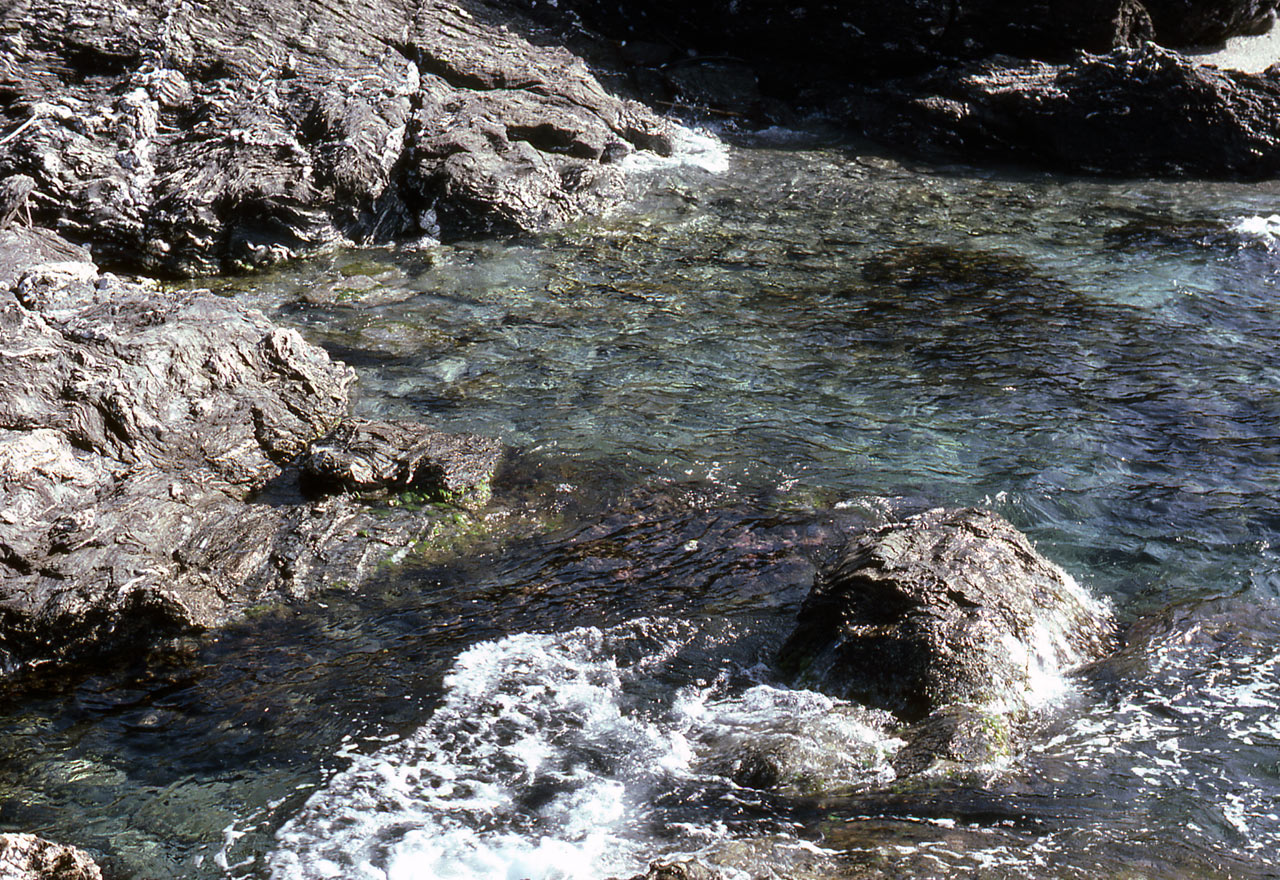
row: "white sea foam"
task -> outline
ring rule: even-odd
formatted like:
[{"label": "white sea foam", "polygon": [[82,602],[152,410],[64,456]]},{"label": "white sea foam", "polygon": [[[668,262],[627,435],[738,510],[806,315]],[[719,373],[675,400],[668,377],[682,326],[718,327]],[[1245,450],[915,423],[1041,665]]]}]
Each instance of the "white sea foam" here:
[{"label": "white sea foam", "polygon": [[712,174],[722,174],[729,170],[730,164],[729,149],[713,133],[705,129],[693,129],[672,123],[672,155],[664,157],[650,151],[635,151],[622,160],[622,166],[626,171],[645,172],[682,166],[696,167]]},{"label": "white sea foam", "polygon": [[720,681],[656,693],[655,676],[665,677],[678,649],[697,633],[691,625],[645,620],[607,630],[584,628],[557,635],[520,634],[476,645],[462,654],[445,680],[446,696],[427,724],[408,737],[368,755],[357,755],[277,833],[278,846],[267,862],[275,880],[318,880],[322,878],[470,880],[584,880],[642,872],[650,857],[706,850],[729,838],[725,826],[696,805],[688,812],[662,812],[655,801],[710,796],[752,802],[753,792],[731,779],[728,764],[749,745],[768,748],[785,778],[849,785],[882,783],[893,777],[887,761],[900,744],[885,734],[882,717],[821,695],[759,685],[734,694]]},{"label": "white sea foam", "polygon": [[1229,69],[1257,73],[1280,61],[1280,28],[1272,27],[1268,32],[1261,35],[1237,37],[1227,40],[1223,48],[1215,52],[1196,56],[1198,63]]},{"label": "white sea foam", "polygon": [[1280,215],[1273,214],[1268,216],[1252,216],[1240,218],[1231,226],[1231,230],[1240,235],[1260,240],[1269,248],[1273,248],[1280,244]]}]

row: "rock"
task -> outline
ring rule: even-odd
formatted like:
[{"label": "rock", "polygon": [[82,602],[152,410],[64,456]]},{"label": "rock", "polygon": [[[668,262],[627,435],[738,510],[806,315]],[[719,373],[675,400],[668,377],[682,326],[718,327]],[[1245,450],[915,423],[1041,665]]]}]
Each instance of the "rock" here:
[{"label": "rock", "polygon": [[705,866],[694,860],[683,860],[668,862],[653,861],[645,874],[635,876],[630,880],[721,880],[722,876],[720,872]]},{"label": "rock", "polygon": [[985,711],[969,705],[954,704],[940,708],[924,719],[904,730],[901,735],[906,744],[894,757],[892,763],[894,771],[902,778],[934,769],[940,765],[964,769],[989,765],[1012,754],[1015,747],[1011,720],[1005,715]]},{"label": "rock", "polygon": [[881,787],[895,776],[888,760],[903,744],[889,733],[895,721],[887,712],[869,710],[805,690],[786,690],[761,687],[749,690],[737,703],[741,710],[737,718],[722,705],[715,707],[719,721],[701,736],[697,745],[700,771],[731,779],[739,786],[795,797],[845,795],[854,791]]},{"label": "rock", "polygon": [[101,871],[89,855],[73,847],[54,843],[31,834],[17,833],[0,833],[0,876],[6,880],[102,880]]},{"label": "rock", "polygon": [[[230,620],[254,604],[302,596],[339,582],[357,583],[378,564],[431,531],[430,519],[410,511],[373,511],[349,497],[303,498],[292,463],[315,439],[337,429],[347,414],[353,372],[296,334],[212,294],[172,292],[103,274],[77,249],[42,230],[0,231],[0,621],[0,670],[35,661],[70,660]],[[449,456],[440,481],[451,488],[484,481],[497,459],[495,443],[454,438],[435,442]],[[374,432],[366,432],[362,453],[370,460],[395,461],[406,449],[377,450]],[[413,444],[413,472],[434,473]],[[422,437],[412,426],[400,426],[387,438]]]},{"label": "rock", "polygon": [[614,38],[630,42],[675,44],[695,57],[731,58],[754,67],[766,94],[789,100],[820,92],[834,84],[871,81],[884,76],[924,72],[948,60],[975,60],[998,54],[1045,60],[1063,60],[1076,51],[1105,52],[1120,47],[1138,47],[1150,39],[1174,48],[1189,47],[1259,30],[1276,7],[1276,0],[1038,0],[916,0],[910,3],[850,3],[826,0],[798,7],[757,0],[740,0],[727,4],[710,0],[663,0],[642,4],[615,3],[608,0],[562,0],[557,4],[534,3],[531,7],[544,16],[574,15]]},{"label": "rock", "polygon": [[159,0],[134,0],[126,6],[104,0],[33,0],[4,9],[0,80],[6,95],[0,115],[0,176],[27,175],[41,194],[35,220],[93,248],[98,262],[157,274],[190,275],[271,264],[348,239],[367,243],[445,234],[478,224],[535,230],[610,207],[624,198],[622,171],[612,158],[634,150],[671,151],[665,123],[648,110],[607,93],[582,62],[564,49],[536,45],[519,36],[519,16],[466,0],[366,0],[336,5],[307,0],[248,0],[244,3],[178,6]]},{"label": "rock", "polygon": [[1001,57],[865,90],[844,109],[868,137],[928,158],[1011,161],[1072,172],[1255,179],[1280,173],[1280,68],[1257,75],[1200,66],[1177,53],[1148,45],[1097,56],[1084,55],[1067,64],[1052,64]]},{"label": "rock", "polygon": [[781,650],[778,662],[801,684],[892,712],[906,722],[917,722],[955,703],[998,712],[1023,711],[1035,703],[1038,690],[1061,674],[1106,652],[1112,632],[1109,610],[1086,593],[1063,570],[1044,559],[1010,523],[986,510],[937,510],[878,529],[843,548],[822,574],[800,611],[798,625]]},{"label": "rock", "polygon": [[303,470],[314,485],[334,487],[345,491],[363,492],[387,489],[412,490],[441,500],[484,489],[496,469],[504,448],[498,441],[467,435],[447,434],[419,424],[348,419],[332,432],[310,443],[302,463]]}]

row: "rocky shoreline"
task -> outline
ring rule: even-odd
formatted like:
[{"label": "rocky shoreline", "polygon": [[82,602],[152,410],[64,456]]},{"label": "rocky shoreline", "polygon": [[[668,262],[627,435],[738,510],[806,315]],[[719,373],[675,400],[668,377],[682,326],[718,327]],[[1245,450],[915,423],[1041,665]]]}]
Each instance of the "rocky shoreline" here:
[{"label": "rocky shoreline", "polygon": [[[908,8],[820,3],[799,11],[753,2],[653,4],[374,0],[336,6],[305,0],[263,0],[208,6],[162,0],[31,0],[5,7],[0,42],[0,671],[89,659],[235,619],[254,607],[364,580],[380,563],[419,544],[434,528],[429,513],[385,503],[402,492],[456,506],[481,504],[505,453],[496,440],[446,435],[422,425],[351,418],[352,370],[265,317],[207,293],[176,292],[150,280],[257,269],[343,244],[414,242],[480,231],[539,231],[625,204],[630,195],[625,159],[636,152],[671,155],[676,131],[664,108],[697,105],[748,125],[820,110],[868,138],[927,159],[997,162],[1084,173],[1255,178],[1280,173],[1280,65],[1255,74],[1204,67],[1180,51],[1267,29],[1277,12],[1275,0],[1100,0],[1086,4],[919,1]],[[1027,642],[1048,613],[1077,650],[1060,667],[1097,657],[1108,643],[1110,621],[1076,602],[1061,577],[1010,527],[979,513],[945,514],[852,547],[807,603],[800,627],[838,620],[845,629],[811,652],[794,636],[781,664],[795,672],[839,666],[845,683],[828,688],[877,702],[913,727],[908,773],[942,760],[980,762],[993,754],[990,717],[974,709],[977,682],[1024,688],[1021,673],[982,646]],[[1001,572],[1023,563],[1013,599],[970,589],[889,588],[866,567],[893,568],[882,542],[948,544],[931,529],[982,537],[935,571],[909,571],[908,583],[948,583],[988,552]],[[54,845],[11,834],[3,851],[32,864],[30,876],[97,876],[91,865],[63,875]],[[877,684],[867,657],[910,656],[916,678]],[[882,612],[840,604],[861,594],[896,595],[897,635]],[[938,664],[957,645],[969,646],[954,668]],[[852,647],[848,633],[860,627],[872,640]],[[910,631],[924,617],[937,631]]]},{"label": "rocky shoreline", "polygon": [[156,285],[102,274],[83,251],[39,229],[0,232],[0,319],[4,327],[0,404],[0,659],[7,670],[35,662],[74,660],[229,620],[255,604],[301,597],[338,582],[357,583],[385,557],[424,538],[432,519],[403,508],[374,509],[370,504],[391,493],[406,492],[444,500],[485,492],[503,453],[497,441],[445,435],[420,425],[371,423],[347,417],[354,373],[296,334],[214,295],[165,293]]},{"label": "rocky shoreline", "polygon": [[1276,12],[1274,0],[1098,0],[1089,4],[921,1],[903,8],[822,4],[787,13],[763,3],[664,3],[640,6],[528,0],[366,0],[340,9],[306,0],[263,0],[210,8],[153,0],[119,3],[30,0],[5,9],[0,54],[0,181],[27,181],[7,205],[91,252],[101,267],[160,276],[192,276],[259,268],[344,243],[370,244],[454,236],[477,230],[537,231],[624,204],[629,196],[624,159],[635,152],[670,154],[674,129],[662,112],[677,106],[739,124],[793,121],[816,111],[871,139],[928,159],[1005,162],[1087,173],[1254,178],[1274,174],[1280,163],[1280,69],[1253,73],[1204,67],[1181,52],[1267,29]]}]

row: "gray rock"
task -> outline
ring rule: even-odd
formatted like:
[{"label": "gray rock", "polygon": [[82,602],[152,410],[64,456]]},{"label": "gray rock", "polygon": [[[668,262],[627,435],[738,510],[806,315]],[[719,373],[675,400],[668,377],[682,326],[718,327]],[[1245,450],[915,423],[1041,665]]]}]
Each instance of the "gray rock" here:
[{"label": "gray rock", "polygon": [[347,491],[364,492],[386,489],[411,490],[441,499],[453,498],[486,485],[496,468],[503,451],[502,444],[492,439],[444,433],[416,423],[348,419],[332,432],[310,443],[302,463],[303,470],[313,485],[328,486]]},{"label": "gray rock", "polygon": [[[35,661],[66,660],[127,645],[144,645],[174,631],[220,624],[258,603],[303,596],[328,585],[359,582],[375,565],[424,536],[432,522],[409,511],[373,512],[349,496],[304,501],[289,465],[317,438],[336,429],[346,417],[354,373],[299,336],[221,298],[201,293],[178,294],[100,274],[83,253],[41,230],[11,230],[0,235],[0,669]],[[459,439],[443,443],[451,455],[444,484],[456,489],[487,480],[497,459],[495,443]],[[392,461],[403,448],[380,453],[367,433],[365,456]],[[414,471],[433,472],[421,449],[414,448]],[[395,436],[419,436],[407,425]]]},{"label": "gray rock", "polygon": [[907,722],[919,721],[953,704],[968,704],[997,714],[1024,710],[1035,703],[1037,689],[1069,670],[1103,654],[1111,643],[1112,625],[1108,609],[1079,587],[1063,570],[1044,559],[1010,523],[985,510],[938,510],[875,530],[844,548],[822,574],[800,611],[798,626],[781,649],[780,665],[801,683],[896,714]]},{"label": "gray rock", "polygon": [[101,871],[89,855],[73,847],[54,843],[31,834],[17,833],[0,833],[0,878],[7,880],[102,880]]},{"label": "gray rock", "polygon": [[495,20],[487,6],[467,0],[360,0],[336,5],[306,0],[253,0],[230,4],[173,4],[160,0],[31,0],[3,8],[0,83],[9,96],[0,110],[0,177],[21,173],[36,181],[35,220],[93,248],[98,262],[156,273],[187,275],[266,265],[326,247],[339,239],[373,242],[433,235],[476,224],[535,230],[612,206],[623,197],[622,170],[605,158],[636,149],[670,150],[666,123],[642,107],[607,94],[581,61],[562,49],[534,45],[509,28],[522,26],[514,12]]}]

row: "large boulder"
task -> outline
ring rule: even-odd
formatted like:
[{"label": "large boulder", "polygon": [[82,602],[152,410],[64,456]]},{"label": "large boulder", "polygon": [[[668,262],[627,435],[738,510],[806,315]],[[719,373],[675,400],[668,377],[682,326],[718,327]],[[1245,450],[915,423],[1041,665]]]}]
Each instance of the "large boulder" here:
[{"label": "large boulder", "polygon": [[301,0],[175,5],[164,0],[32,0],[0,9],[0,90],[0,178],[22,174],[35,181],[28,203],[36,220],[81,243],[92,243],[99,263],[183,276],[272,263],[345,239],[380,241],[440,234],[469,223],[536,230],[616,204],[623,196],[618,158],[636,149],[670,150],[666,124],[650,111],[608,94],[580,60],[562,48],[535,45],[507,27],[520,25],[513,13],[496,20],[489,6],[464,0],[366,0],[337,4]]},{"label": "large boulder", "polygon": [[1069,670],[1106,652],[1113,631],[1108,609],[1034,549],[1024,535],[995,513],[976,509],[939,509],[875,530],[840,550],[804,602],[797,627],[781,649],[779,664],[800,683],[895,714],[905,722],[916,722],[954,705],[968,705],[999,714],[1028,709]]},{"label": "large boulder", "polygon": [[19,833],[0,834],[0,878],[7,880],[102,880],[102,874],[98,866],[88,854],[74,847],[51,842],[31,834]]},{"label": "large boulder", "polygon": [[997,57],[956,69],[942,69],[921,77],[899,80],[865,89],[843,111],[868,137],[928,158],[1010,161],[1075,172],[1254,179],[1280,173],[1280,68],[1254,74],[1202,66],[1175,52],[1147,45],[1097,56],[1082,55],[1069,63],[1057,64]]},{"label": "large boulder", "polygon": [[[345,494],[309,500],[300,493],[295,462],[315,440],[340,429],[347,415],[353,372],[298,336],[225,299],[205,293],[172,294],[152,285],[101,275],[83,251],[38,230],[0,231],[0,670],[35,660],[64,660],[126,645],[142,645],[180,629],[218,625],[258,603],[298,597],[339,582],[356,583],[380,562],[430,532],[431,522],[406,510],[375,513]],[[494,441],[438,437],[433,447],[412,446],[413,468],[454,492],[488,484],[498,457]],[[410,427],[371,433],[363,421],[365,455],[391,461],[404,450],[377,451],[376,437],[425,436]]]}]

